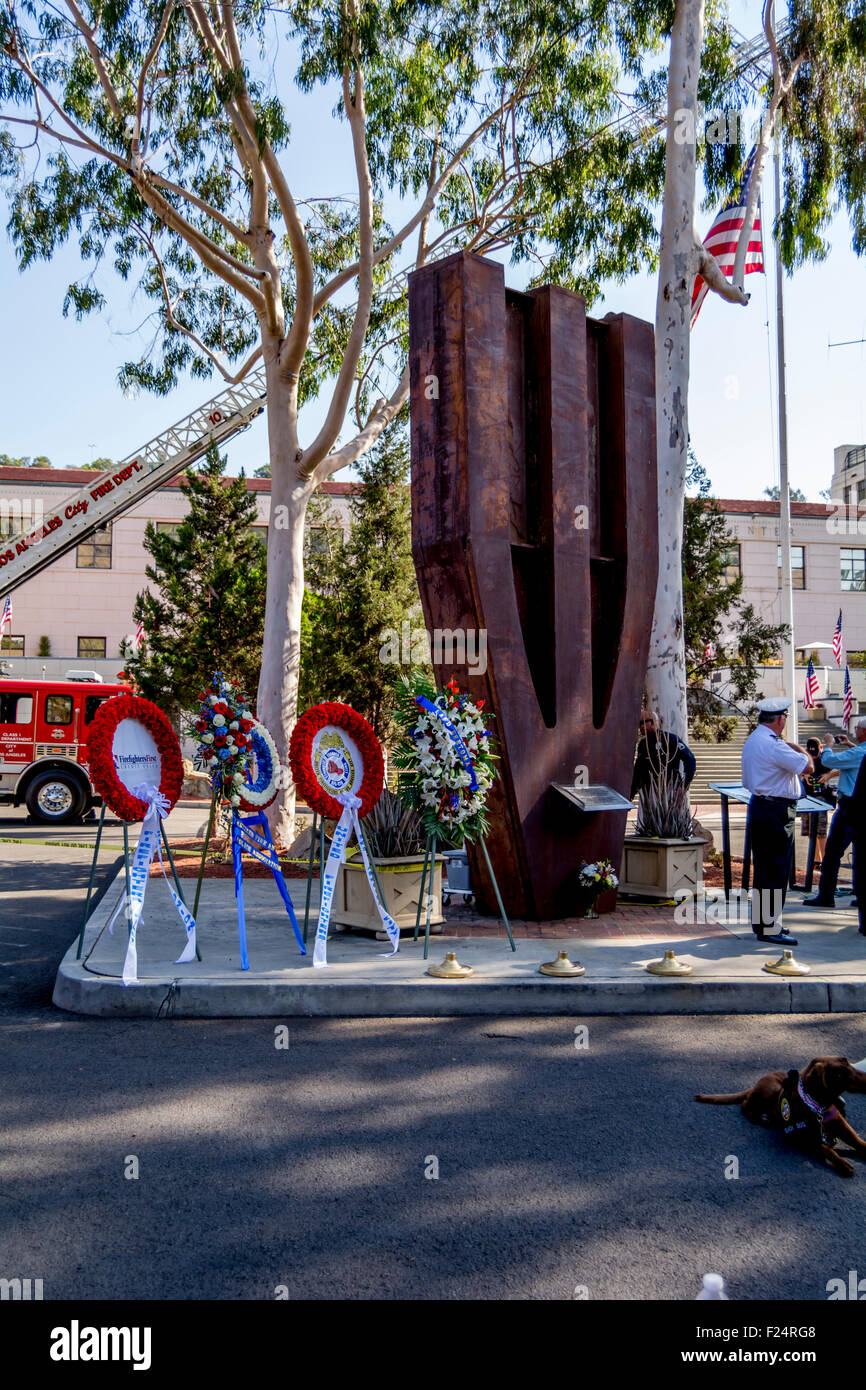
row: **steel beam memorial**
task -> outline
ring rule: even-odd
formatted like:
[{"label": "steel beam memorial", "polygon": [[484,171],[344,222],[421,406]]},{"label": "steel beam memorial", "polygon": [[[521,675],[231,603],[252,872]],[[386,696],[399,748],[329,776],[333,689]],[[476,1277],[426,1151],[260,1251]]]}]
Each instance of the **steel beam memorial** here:
[{"label": "steel beam memorial", "polygon": [[[452,676],[495,711],[502,770],[490,796],[489,854],[508,911],[516,916],[542,920],[575,914],[580,861],[607,857],[620,866],[627,811],[590,808],[586,785],[628,795],[654,602],[658,552],[653,328],[624,313],[589,319],[581,296],[551,285],[525,293],[505,289],[503,266],[470,253],[460,253],[416,271],[410,278],[410,332],[413,551],[428,630],[452,635],[452,642],[432,642],[438,684]],[[480,852],[471,849],[474,882],[484,906],[491,906],[490,879]],[[487,662],[466,662],[466,637]],[[614,904],[612,892],[598,904],[603,912]],[[580,806],[557,788],[574,788]]]}]

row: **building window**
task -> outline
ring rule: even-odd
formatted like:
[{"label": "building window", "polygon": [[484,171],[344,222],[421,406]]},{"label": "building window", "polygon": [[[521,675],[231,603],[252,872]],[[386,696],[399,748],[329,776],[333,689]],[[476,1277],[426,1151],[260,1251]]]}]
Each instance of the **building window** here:
[{"label": "building window", "polygon": [[107,569],[111,568],[111,522],[97,529],[85,540],[80,543],[77,548],[77,567]]},{"label": "building window", "polygon": [[739,542],[726,548],[723,554],[723,562],[722,577],[726,587],[736,583],[741,577],[742,572],[741,565],[741,552]]},{"label": "building window", "polygon": [[78,659],[106,659],[106,637],[78,637]]},{"label": "building window", "polygon": [[155,524],[155,531],[160,534],[168,534],[175,538],[178,536],[182,522],[158,521]]},{"label": "building window", "polygon": [[[796,590],[802,590],[806,589],[805,580],[805,546],[792,545],[791,550],[792,580],[792,587]],[[782,588],[781,546],[777,547],[778,587]]]},{"label": "building window", "polygon": [[46,696],[45,701],[44,714],[45,722],[54,725],[68,725],[72,722],[73,704],[72,696],[52,694]]},{"label": "building window", "polygon": [[866,479],[858,481],[857,488],[857,498],[858,504],[866,501]]},{"label": "building window", "polygon": [[866,550],[860,548],[840,547],[840,578],[842,591],[855,592],[866,592]]},{"label": "building window", "polygon": [[253,525],[250,529],[252,535],[262,543],[267,548],[268,530],[267,525]]},{"label": "building window", "polygon": [[4,635],[0,641],[0,653],[24,657],[24,651],[25,639],[23,635]]}]

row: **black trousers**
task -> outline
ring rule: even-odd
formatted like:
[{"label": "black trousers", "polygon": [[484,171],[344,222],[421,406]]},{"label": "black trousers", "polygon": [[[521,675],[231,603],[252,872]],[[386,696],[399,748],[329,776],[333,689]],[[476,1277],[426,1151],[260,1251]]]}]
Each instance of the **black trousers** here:
[{"label": "black trousers", "polygon": [[748,822],[753,867],[752,930],[758,937],[774,926],[776,916],[780,914],[786,897],[794,851],[794,837],[796,817],[796,801],[779,798],[764,798],[753,795],[749,803]]},{"label": "black trousers", "polygon": [[854,872],[853,877],[855,894],[857,898],[859,919],[859,930],[866,935],[866,823],[857,825],[854,841]]},{"label": "black trousers", "polygon": [[845,852],[854,840],[855,828],[851,811],[851,798],[840,796],[837,807],[831,822],[824,852],[820,883],[817,896],[829,903],[834,901],[840,865]]}]

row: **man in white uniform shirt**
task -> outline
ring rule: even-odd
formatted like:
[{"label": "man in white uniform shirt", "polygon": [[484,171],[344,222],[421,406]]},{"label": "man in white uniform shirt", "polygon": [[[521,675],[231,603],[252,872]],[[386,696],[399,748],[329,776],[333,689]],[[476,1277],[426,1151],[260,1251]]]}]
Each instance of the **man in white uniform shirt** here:
[{"label": "man in white uniform shirt", "polygon": [[785,696],[758,701],[759,723],[744,743],[742,755],[742,782],[751,793],[747,821],[753,865],[752,929],[758,939],[790,947],[799,944],[782,924],[772,932],[785,901],[794,851],[796,804],[801,794],[800,776],[812,769],[812,759],[801,747],[785,742],[782,737],[790,702]]}]

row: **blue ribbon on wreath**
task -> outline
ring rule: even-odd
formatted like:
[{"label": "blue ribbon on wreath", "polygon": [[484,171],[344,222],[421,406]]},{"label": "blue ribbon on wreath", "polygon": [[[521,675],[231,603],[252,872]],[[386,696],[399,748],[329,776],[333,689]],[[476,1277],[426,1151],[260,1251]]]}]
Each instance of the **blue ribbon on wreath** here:
[{"label": "blue ribbon on wreath", "polygon": [[242,817],[233,810],[231,839],[235,880],[235,889],[238,911],[239,943],[242,970],[249,970],[246,939],[246,929],[243,890],[243,875],[242,854],[247,854],[270,868],[287,911],[301,954],[306,956],[306,949],[300,932],[288,889],[281,870],[267,819],[262,813]]},{"label": "blue ribbon on wreath", "polygon": [[[470,790],[474,792],[478,789],[478,783],[472,758],[457,728],[439,705],[435,704],[426,696],[420,695],[416,697],[416,703],[435,716],[446,730],[465,769],[470,774]],[[451,799],[453,809],[459,804],[459,796],[454,792]]]}]

